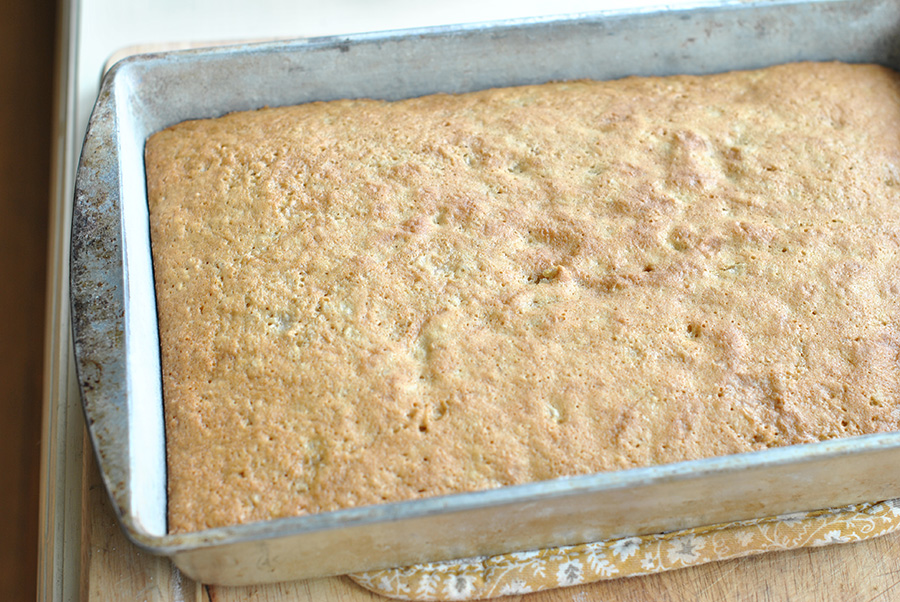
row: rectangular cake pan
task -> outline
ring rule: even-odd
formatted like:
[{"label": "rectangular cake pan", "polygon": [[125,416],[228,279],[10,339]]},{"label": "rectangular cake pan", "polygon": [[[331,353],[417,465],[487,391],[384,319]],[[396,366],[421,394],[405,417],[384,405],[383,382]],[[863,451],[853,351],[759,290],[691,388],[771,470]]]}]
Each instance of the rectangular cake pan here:
[{"label": "rectangular cake pan", "polygon": [[491,87],[579,78],[611,79],[627,75],[702,74],[802,60],[875,62],[900,69],[900,5],[894,0],[833,0],[805,2],[728,2],[669,9],[645,10],[305,40],[134,57],[117,64],[106,76],[89,126],[78,171],[72,237],[71,293],[76,365],[86,417],[102,476],[124,531],[139,547],[168,556],[190,577],[211,584],[248,584],[311,577],[654,532],[900,496],[900,433],[887,433],[668,465],[567,478],[493,490],[366,507],[176,535],[167,535],[165,442],[143,158],[144,142],[150,133],[185,119],[218,116],[231,111],[347,97],[403,98],[435,92],[463,92]]}]

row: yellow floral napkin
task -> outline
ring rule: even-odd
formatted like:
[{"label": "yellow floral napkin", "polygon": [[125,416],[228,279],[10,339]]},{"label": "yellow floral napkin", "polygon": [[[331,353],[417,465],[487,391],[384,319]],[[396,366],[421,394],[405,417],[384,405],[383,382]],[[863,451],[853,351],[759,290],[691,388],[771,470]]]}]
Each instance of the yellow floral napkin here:
[{"label": "yellow floral napkin", "polygon": [[471,600],[533,592],[621,577],[641,575],[766,552],[866,540],[900,529],[900,499],[877,503],[862,503],[842,508],[799,513],[636,537],[630,537],[573,546],[425,564],[349,575],[359,585],[382,595],[407,600]]}]

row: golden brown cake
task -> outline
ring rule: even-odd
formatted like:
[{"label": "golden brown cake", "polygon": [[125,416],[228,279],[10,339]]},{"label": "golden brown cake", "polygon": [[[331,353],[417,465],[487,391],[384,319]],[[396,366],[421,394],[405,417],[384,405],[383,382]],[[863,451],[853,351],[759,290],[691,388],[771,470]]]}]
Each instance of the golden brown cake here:
[{"label": "golden brown cake", "polygon": [[246,112],[180,124],[151,137],[146,152],[167,423],[170,530],[174,532],[753,450],[898,428],[900,384],[900,78],[877,65],[795,64],[761,70],[700,77],[632,78],[611,82],[570,82],[399,101],[348,100]]}]

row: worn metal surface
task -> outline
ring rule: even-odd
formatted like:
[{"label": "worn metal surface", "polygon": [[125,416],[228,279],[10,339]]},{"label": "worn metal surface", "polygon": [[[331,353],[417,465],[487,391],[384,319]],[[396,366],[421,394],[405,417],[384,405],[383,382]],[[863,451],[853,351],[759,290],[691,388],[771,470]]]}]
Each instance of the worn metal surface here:
[{"label": "worn metal surface", "polygon": [[620,472],[583,476],[481,492],[362,508],[178,535],[165,534],[165,454],[158,350],[144,180],[143,143],[149,133],[185,119],[220,115],[229,111],[345,97],[401,98],[439,91],[459,92],[498,86],[587,77],[605,79],[634,74],[706,73],[800,60],[839,60],[900,66],[900,6],[893,0],[827,0],[795,2],[776,1],[734,2],[680,8],[320,39],[138,57],[119,63],[105,78],[88,132],[78,172],[72,238],[72,307],[76,362],[86,415],[100,468],[126,534],[141,547],[169,556],[193,578],[212,583],[244,584],[341,573],[422,561],[578,542],[900,496],[900,434],[877,435]]}]

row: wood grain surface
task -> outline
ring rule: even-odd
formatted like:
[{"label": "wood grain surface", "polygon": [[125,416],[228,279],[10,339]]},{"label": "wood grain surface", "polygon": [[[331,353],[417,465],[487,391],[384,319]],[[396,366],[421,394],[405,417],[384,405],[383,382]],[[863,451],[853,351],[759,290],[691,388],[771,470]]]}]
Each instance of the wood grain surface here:
[{"label": "wood grain surface", "polygon": [[[621,579],[502,599],[526,602],[673,602],[678,601],[717,602],[725,600],[762,602],[789,601],[877,602],[900,599],[900,533],[864,542],[767,554],[688,568],[650,576]],[[373,602],[387,599],[366,591],[344,576],[249,587],[222,587],[199,584],[184,576],[166,560],[143,553],[128,542],[118,528],[91,454],[85,453],[85,505],[83,599],[94,601],[117,600],[145,600],[158,602]]]},{"label": "wood grain surface", "polygon": [[56,5],[54,0],[1,1],[0,6],[0,416],[0,456],[4,460],[0,483],[0,600],[34,600],[36,592],[38,499],[44,320],[48,208],[50,192],[51,107]]}]

